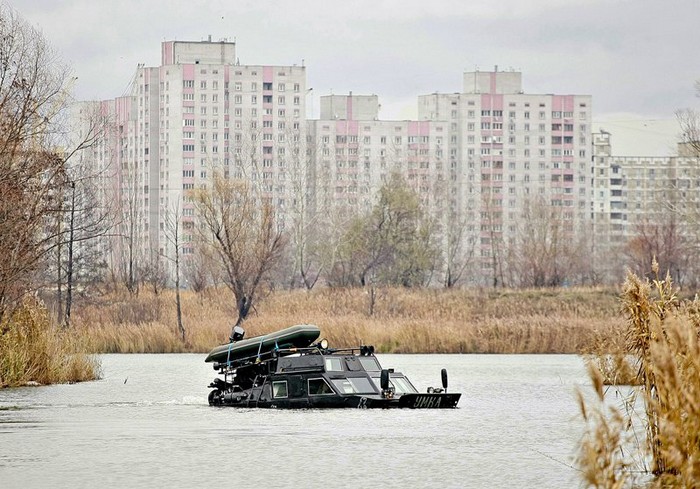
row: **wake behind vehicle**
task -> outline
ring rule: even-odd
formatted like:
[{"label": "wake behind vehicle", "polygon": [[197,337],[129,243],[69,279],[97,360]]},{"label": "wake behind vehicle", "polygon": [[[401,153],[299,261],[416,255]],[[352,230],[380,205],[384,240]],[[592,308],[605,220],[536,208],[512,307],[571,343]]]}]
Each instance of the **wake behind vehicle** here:
[{"label": "wake behind vehicle", "polygon": [[326,339],[315,343],[321,333],[316,325],[296,325],[271,334],[245,339],[242,328],[234,328],[233,342],[214,348],[204,361],[211,362],[220,375],[208,386],[212,389],[208,398],[210,405],[223,406],[274,408],[455,408],[462,394],[447,392],[448,379],[446,370],[442,369],[442,388],[429,387],[426,393],[419,393],[406,376],[391,369],[383,369],[375,356],[373,346],[362,346],[354,348],[329,348]]}]

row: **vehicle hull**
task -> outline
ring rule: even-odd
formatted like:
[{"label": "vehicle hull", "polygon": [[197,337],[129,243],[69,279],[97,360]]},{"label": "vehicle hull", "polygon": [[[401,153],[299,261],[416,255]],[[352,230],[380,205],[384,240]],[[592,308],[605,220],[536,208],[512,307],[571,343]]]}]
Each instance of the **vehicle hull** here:
[{"label": "vehicle hull", "polygon": [[230,395],[224,395],[213,390],[209,400],[211,405],[248,408],[299,409],[356,408],[363,408],[370,409],[375,408],[384,409],[397,408],[420,409],[444,409],[455,408],[461,397],[461,393],[411,393],[392,398],[381,397],[380,395],[341,395],[306,397],[279,399],[268,399],[259,396],[261,391],[253,388],[252,392],[241,392]]}]

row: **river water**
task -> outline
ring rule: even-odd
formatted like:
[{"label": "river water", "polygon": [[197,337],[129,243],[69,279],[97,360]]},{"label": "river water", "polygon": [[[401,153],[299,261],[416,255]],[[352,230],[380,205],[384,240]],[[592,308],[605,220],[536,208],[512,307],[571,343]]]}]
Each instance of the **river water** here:
[{"label": "river water", "polygon": [[564,488],[579,486],[579,474],[572,466],[583,428],[575,396],[576,387],[589,385],[581,357],[570,355],[378,355],[383,367],[405,372],[419,390],[440,385],[440,368],[447,367],[450,378],[449,390],[463,393],[457,410],[306,410],[296,411],[214,408],[207,405],[208,384],[216,374],[201,354],[147,355],[102,355],[103,380],[88,383],[0,390],[0,485],[1,489],[123,487],[294,487],[317,488],[337,487]]}]

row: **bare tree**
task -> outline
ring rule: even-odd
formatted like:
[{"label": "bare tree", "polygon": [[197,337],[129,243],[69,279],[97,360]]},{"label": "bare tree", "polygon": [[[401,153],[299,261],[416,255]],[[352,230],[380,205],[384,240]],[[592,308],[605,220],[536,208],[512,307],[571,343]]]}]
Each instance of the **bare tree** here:
[{"label": "bare tree", "polygon": [[[681,131],[679,139],[682,155],[696,157],[700,156],[700,112],[690,109],[682,109],[675,112]],[[698,95],[700,95],[700,81],[698,84]]]},{"label": "bare tree", "polygon": [[201,246],[196,246],[194,252],[183,264],[183,275],[186,283],[196,294],[202,294],[206,289],[209,284],[213,282],[212,277],[213,266],[210,259],[205,253]]},{"label": "bare tree", "polygon": [[[104,243],[100,241],[112,228],[114,222],[113,203],[103,192],[103,180],[109,177],[109,164],[99,164],[98,152],[102,149],[110,120],[101,112],[100,106],[90,103],[78,103],[70,106],[70,117],[63,147],[72,148],[70,152],[60,154],[64,161],[65,172],[63,185],[59,190],[61,205],[55,214],[55,230],[46,234],[54,236],[57,271],[57,282],[58,321],[66,326],[70,325],[70,320],[75,288],[79,286],[84,294],[88,287],[101,280],[100,272],[105,268]],[[66,292],[64,301],[61,292],[64,285]]]},{"label": "bare tree", "polygon": [[539,287],[548,286],[560,286],[575,275],[580,274],[579,263],[586,255],[585,241],[581,240],[573,221],[567,221],[560,207],[549,204],[542,198],[526,200],[517,237],[511,249],[512,255],[511,266],[515,271],[519,285]]},{"label": "bare tree", "polygon": [[468,267],[474,263],[475,240],[467,234],[467,222],[465,217],[454,212],[448,212],[444,214],[449,218],[443,225],[443,231],[446,237],[445,272],[443,284],[447,288],[451,288],[459,283]]},{"label": "bare tree", "polygon": [[235,297],[238,314],[237,326],[245,320],[260,294],[262,285],[281,258],[284,246],[283,235],[277,225],[273,206],[269,199],[263,198],[250,183],[239,180],[228,180],[217,172],[213,176],[211,187],[200,188],[193,192],[193,199],[201,227],[201,240],[219,256],[225,271],[224,280]]},{"label": "bare tree", "polygon": [[659,220],[647,218],[635,224],[635,235],[626,244],[624,251],[630,261],[629,265],[633,272],[642,275],[648,275],[653,261],[657,261],[660,271],[669,273],[675,283],[683,286],[687,270],[686,261],[690,261],[688,245],[678,221],[677,216],[672,213],[661,215]]},{"label": "bare tree", "polygon": [[43,36],[4,4],[0,4],[0,112],[0,235],[4,237],[0,242],[0,323],[8,310],[12,308],[23,295],[38,288],[41,283],[38,272],[44,267],[49,253],[67,242],[75,242],[78,230],[74,213],[73,227],[52,226],[56,215],[65,215],[64,190],[68,187],[71,205],[78,200],[73,198],[73,184],[78,184],[71,172],[69,163],[75,155],[91,145],[96,132],[89,132],[72,149],[59,151],[55,148],[64,143],[64,115],[69,102],[69,93],[73,79],[68,68],[62,64]]},{"label": "bare tree", "polygon": [[168,272],[164,263],[165,255],[160,251],[152,248],[145,253],[144,258],[139,261],[139,276],[140,280],[144,285],[148,285],[156,296],[160,294],[168,285]]},{"label": "bare tree", "polygon": [[176,302],[176,311],[178,330],[180,334],[182,341],[185,342],[186,331],[183,324],[182,315],[181,296],[180,292],[181,288],[181,262],[183,243],[181,232],[182,221],[181,223],[180,200],[178,199],[171,210],[166,209],[164,213],[164,225],[165,237],[172,250],[167,250],[162,253],[162,256],[171,262],[174,267]]},{"label": "bare tree", "polygon": [[481,229],[487,232],[489,236],[482,236],[480,244],[486,247],[482,252],[486,252],[490,265],[491,275],[490,280],[493,287],[505,286],[504,267],[506,259],[506,248],[502,233],[503,211],[501,205],[500,195],[495,194],[495,189],[489,180],[484,180],[485,177],[490,177],[490,174],[483,174],[480,190],[481,210]]},{"label": "bare tree", "polygon": [[317,155],[317,145],[311,136],[307,138],[305,145],[300,139],[298,130],[293,130],[285,136],[289,144],[290,160],[291,201],[289,207],[292,228],[290,234],[291,253],[293,253],[294,275],[297,275],[306,289],[311,290],[319,279],[324,268],[320,252],[320,246],[322,234],[318,228],[322,220],[321,211],[313,198],[319,185],[319,177],[314,161]]}]

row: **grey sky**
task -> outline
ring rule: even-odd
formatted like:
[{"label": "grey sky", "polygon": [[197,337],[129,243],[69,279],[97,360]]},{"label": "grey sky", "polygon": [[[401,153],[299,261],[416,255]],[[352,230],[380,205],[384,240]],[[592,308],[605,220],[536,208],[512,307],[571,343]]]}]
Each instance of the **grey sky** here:
[{"label": "grey sky", "polygon": [[164,40],[200,40],[207,37],[235,39],[241,64],[306,64],[309,87],[315,88],[311,108],[318,107],[317,97],[329,93],[377,93],[382,105],[381,118],[415,118],[418,94],[461,91],[461,72],[478,68],[485,70],[513,68],[522,71],[525,93],[592,94],[595,124],[613,133],[614,149],[617,154],[669,154],[677,131],[673,117],[675,109],[700,106],[700,100],[695,96],[694,81],[700,78],[697,50],[700,46],[700,3],[696,0],[499,0],[435,0],[431,3],[420,0],[294,0],[186,0],[68,0],[9,0],[9,4],[33,25],[39,27],[77,74],[76,92],[80,99],[108,99],[125,93],[138,62],[154,67],[160,63],[160,43]]}]

